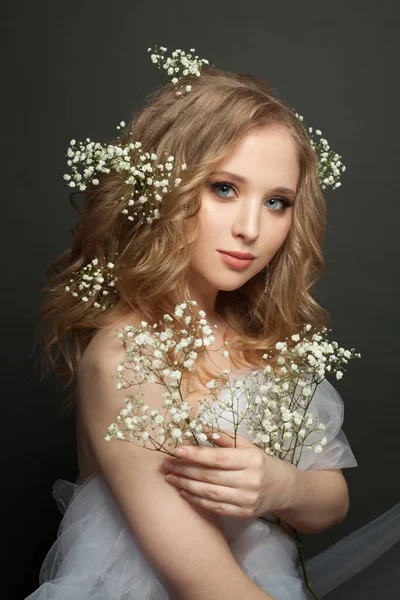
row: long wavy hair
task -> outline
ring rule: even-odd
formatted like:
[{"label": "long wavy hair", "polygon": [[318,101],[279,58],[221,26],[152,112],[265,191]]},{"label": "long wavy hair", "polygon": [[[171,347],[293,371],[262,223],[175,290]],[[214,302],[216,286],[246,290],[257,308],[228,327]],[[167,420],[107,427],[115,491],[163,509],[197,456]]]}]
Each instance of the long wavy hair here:
[{"label": "long wavy hair", "polygon": [[[265,274],[263,270],[234,291],[218,291],[216,309],[233,331],[229,339],[229,357],[237,367],[262,367],[266,361],[261,356],[268,351],[272,363],[276,357],[275,344],[299,332],[305,322],[312,325],[310,334],[326,325],[330,314],[319,305],[313,296],[313,286],[325,272],[322,243],[326,225],[326,203],[319,184],[316,155],[303,125],[276,91],[265,81],[246,73],[238,74],[203,66],[200,77],[191,74],[180,81],[193,87],[189,93],[178,98],[172,82],[148,95],[144,104],[127,126],[129,140],[141,141],[143,152],[155,152],[157,156],[174,155],[174,169],[185,162],[188,169],[179,173],[182,183],[165,195],[159,207],[161,218],[150,224],[127,219],[116,201],[128,191],[127,185],[118,173],[100,174],[98,186],[88,186],[78,224],[72,229],[73,243],[45,270],[46,282],[42,290],[41,311],[38,331],[42,347],[42,377],[51,369],[65,381],[65,387],[72,386],[72,392],[63,404],[64,408],[74,404],[76,375],[83,352],[97,331],[138,310],[149,324],[157,323],[166,313],[173,315],[175,305],[190,297],[187,281],[194,243],[198,233],[201,196],[211,171],[217,168],[240,140],[253,129],[270,124],[284,124],[295,142],[300,169],[300,176],[290,230],[284,242],[269,264],[269,291],[264,294]],[[117,303],[104,311],[93,307],[94,299],[84,302],[64,290],[74,273],[94,258],[98,258],[100,267],[111,261],[115,264]],[[204,354],[200,353],[190,376],[204,383],[216,374],[205,365]],[[179,328],[186,327],[182,318],[174,317]],[[172,170],[171,181],[177,176]]]}]

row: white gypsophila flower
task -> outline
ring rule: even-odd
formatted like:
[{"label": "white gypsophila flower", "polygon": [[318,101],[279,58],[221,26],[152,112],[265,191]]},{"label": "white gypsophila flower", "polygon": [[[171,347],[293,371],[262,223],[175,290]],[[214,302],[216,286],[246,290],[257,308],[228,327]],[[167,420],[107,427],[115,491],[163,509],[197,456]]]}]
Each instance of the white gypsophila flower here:
[{"label": "white gypsophila flower", "polygon": [[76,298],[79,294],[75,290],[85,290],[85,294],[80,299],[86,303],[93,299],[95,308],[100,308],[104,310],[114,305],[115,295],[114,293],[111,298],[103,298],[109,294],[106,288],[113,288],[117,279],[112,273],[112,269],[114,268],[114,264],[110,262],[103,267],[97,267],[99,260],[96,258],[89,263],[78,270],[73,272],[74,277],[69,280],[70,285],[65,287],[65,291],[73,294]]},{"label": "white gypsophila flower", "polygon": [[171,431],[171,437],[174,439],[180,439],[182,434],[182,431],[178,428],[173,428]]},{"label": "white gypsophila flower", "polygon": [[181,379],[182,375],[182,373],[178,370],[171,372],[170,375],[171,378],[174,379],[178,380]]},{"label": "white gypsophila flower", "polygon": [[205,385],[206,388],[211,389],[215,388],[216,386],[216,382],[213,378],[213,380],[208,381]]},{"label": "white gypsophila flower", "polygon": [[284,350],[286,347],[286,343],[284,342],[278,342],[275,344],[275,348],[278,350]]},{"label": "white gypsophila flower", "polygon": [[[146,222],[150,223],[161,217],[157,206],[163,197],[156,190],[162,185],[163,195],[167,194],[173,186],[178,186],[177,177],[173,178],[174,183],[171,182],[174,166],[172,161],[173,157],[169,156],[166,165],[157,163],[157,155],[144,152],[141,148],[141,143],[137,141],[124,144],[120,141],[118,145],[94,143],[88,137],[86,142],[80,142],[68,148],[67,155],[72,160],[68,160],[67,164],[71,169],[71,173],[63,176],[69,186],[75,188],[77,184],[82,192],[87,189],[87,183],[97,187],[101,181],[96,175],[100,173],[108,174],[112,171],[121,174],[125,181],[130,187],[123,197],[118,200],[122,208],[121,213],[128,215],[129,220],[144,218]],[[142,194],[142,179],[148,181]],[[159,177],[155,171],[160,170],[162,174],[166,168],[166,174]],[[133,217],[129,210],[133,206]]]},{"label": "white gypsophila flower", "polygon": [[[345,172],[346,168],[343,164],[339,155],[331,150],[329,144],[326,139],[322,137],[322,132],[318,129],[315,130],[315,135],[319,137],[317,141],[312,137],[313,132],[313,128],[309,126],[308,130],[304,128],[310,141],[310,143],[317,155],[318,161],[318,173],[321,189],[324,190],[328,185],[334,189],[340,187],[341,183],[339,179],[342,172]],[[303,117],[295,113],[295,116],[301,121],[303,121]]]},{"label": "white gypsophila flower", "polygon": [[[192,75],[200,76],[201,69],[204,64],[209,64],[209,60],[199,58],[196,54],[194,57],[191,53],[196,51],[193,47],[188,54],[180,49],[173,51],[170,57],[166,58],[162,53],[168,49],[164,47],[160,47],[160,51],[156,47],[147,49],[151,53],[150,57],[153,63],[157,65],[158,72],[164,84],[171,83],[176,87],[182,78]],[[177,98],[191,92],[192,86],[187,83],[180,86],[176,93]],[[165,73],[169,76],[165,79]]]}]

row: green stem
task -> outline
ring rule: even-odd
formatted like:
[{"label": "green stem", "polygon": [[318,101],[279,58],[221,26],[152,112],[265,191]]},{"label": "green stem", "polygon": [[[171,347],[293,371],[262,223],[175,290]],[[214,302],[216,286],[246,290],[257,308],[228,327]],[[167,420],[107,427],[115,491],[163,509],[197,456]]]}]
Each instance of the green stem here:
[{"label": "green stem", "polygon": [[[293,532],[295,536],[293,536],[288,532],[294,540],[298,549],[303,574],[306,586],[314,598],[320,600],[320,598],[317,594],[313,589],[307,574],[302,546],[302,543],[296,530],[292,527]],[[257,518],[264,522],[278,524],[283,530],[288,531],[281,523],[280,519],[276,522],[269,519],[261,516]]]}]

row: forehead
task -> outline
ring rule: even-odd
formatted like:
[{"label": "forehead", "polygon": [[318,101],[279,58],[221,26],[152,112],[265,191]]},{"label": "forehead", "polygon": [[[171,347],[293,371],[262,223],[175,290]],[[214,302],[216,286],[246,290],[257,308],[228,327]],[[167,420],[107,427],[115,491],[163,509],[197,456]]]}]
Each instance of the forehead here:
[{"label": "forehead", "polygon": [[238,141],[225,158],[213,169],[212,174],[229,174],[230,177],[234,176],[235,180],[243,185],[247,185],[258,182],[275,185],[284,188],[291,188],[296,187],[300,173],[300,167],[297,146],[289,130],[283,125],[276,124],[264,126],[250,131]]},{"label": "forehead", "polygon": [[266,153],[273,152],[280,148],[283,148],[297,155],[297,149],[295,141],[289,129],[283,124],[274,123],[257,127],[252,129],[241,137],[233,147],[230,154],[232,158],[236,154],[240,154],[254,150],[258,151],[262,148]]}]

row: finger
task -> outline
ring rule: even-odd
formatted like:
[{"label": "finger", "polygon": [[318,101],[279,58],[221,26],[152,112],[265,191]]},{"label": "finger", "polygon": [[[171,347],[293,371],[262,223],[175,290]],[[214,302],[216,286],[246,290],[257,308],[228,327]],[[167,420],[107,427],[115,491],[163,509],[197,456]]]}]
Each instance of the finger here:
[{"label": "finger", "polygon": [[222,503],[231,504],[237,507],[241,507],[249,505],[253,500],[252,495],[241,492],[235,488],[213,484],[204,483],[204,482],[170,474],[165,478],[168,483],[180,489],[185,490],[201,498],[218,503]]},{"label": "finger", "polygon": [[213,448],[201,446],[187,446],[178,448],[172,453],[179,458],[184,457],[185,460],[206,466],[225,469],[243,469],[248,468],[252,450],[251,448]]},{"label": "finger", "polygon": [[195,495],[185,490],[180,490],[181,496],[190,502],[195,504],[211,512],[224,516],[228,516],[234,518],[250,518],[251,515],[247,509],[240,506],[224,503],[215,502]]},{"label": "finger", "polygon": [[185,461],[173,461],[173,467],[169,474],[176,474],[208,483],[223,485],[231,487],[237,487],[240,480],[235,470],[222,470],[217,468],[209,467],[209,468]]}]

